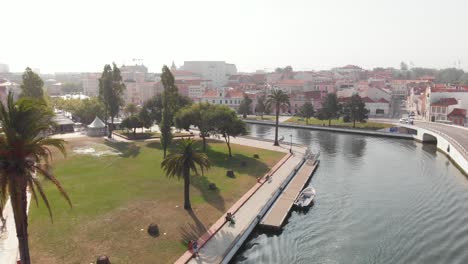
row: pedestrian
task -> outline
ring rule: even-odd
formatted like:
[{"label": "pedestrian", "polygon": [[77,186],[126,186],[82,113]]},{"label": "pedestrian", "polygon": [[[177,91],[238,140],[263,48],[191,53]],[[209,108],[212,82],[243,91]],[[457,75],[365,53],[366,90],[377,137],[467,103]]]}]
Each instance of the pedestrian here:
[{"label": "pedestrian", "polygon": [[225,218],[228,223],[229,221],[230,225],[234,225],[235,224],[235,220],[233,215],[231,214],[233,213],[228,212]]},{"label": "pedestrian", "polygon": [[192,246],[194,253],[196,257],[199,257],[199,249],[197,240],[194,240],[192,244]]}]

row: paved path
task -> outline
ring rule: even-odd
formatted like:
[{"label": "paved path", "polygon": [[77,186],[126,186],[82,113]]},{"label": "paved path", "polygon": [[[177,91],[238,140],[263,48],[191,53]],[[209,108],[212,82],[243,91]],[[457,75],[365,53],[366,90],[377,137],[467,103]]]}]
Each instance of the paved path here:
[{"label": "paved path", "polygon": [[[225,255],[237,240],[257,217],[259,213],[265,206],[287,177],[300,162],[303,156],[305,149],[297,146],[293,146],[294,155],[290,158],[272,175],[271,180],[262,185],[243,205],[234,215],[236,221],[235,225],[224,224],[218,231],[200,250],[200,256],[191,260],[189,263],[220,263],[223,259]],[[289,146],[281,147],[273,146],[272,142],[249,139],[250,138],[233,138],[232,143],[273,150],[284,152],[289,152]]]},{"label": "paved path", "polygon": [[[0,264],[15,264],[18,257],[18,242],[17,237],[13,210],[9,199],[4,209],[3,214],[6,219],[7,231],[0,235]],[[28,205],[28,212],[31,199],[31,195],[28,191],[27,195]]]}]

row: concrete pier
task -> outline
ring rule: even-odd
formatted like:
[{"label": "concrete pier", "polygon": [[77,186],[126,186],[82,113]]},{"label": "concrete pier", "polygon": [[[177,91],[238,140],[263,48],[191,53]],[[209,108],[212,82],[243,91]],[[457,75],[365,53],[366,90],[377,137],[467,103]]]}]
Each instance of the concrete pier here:
[{"label": "concrete pier", "polygon": [[318,161],[314,160],[307,160],[302,166],[283,191],[275,202],[262,219],[259,224],[261,226],[274,229],[280,229],[289,213],[295,201],[306,184],[315,171],[318,165]]}]

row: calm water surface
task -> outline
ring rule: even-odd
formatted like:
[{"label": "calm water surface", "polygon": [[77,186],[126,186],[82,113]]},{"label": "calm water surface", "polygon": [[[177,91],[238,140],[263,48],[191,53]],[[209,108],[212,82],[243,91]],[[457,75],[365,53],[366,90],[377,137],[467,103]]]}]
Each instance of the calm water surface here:
[{"label": "calm water surface", "polygon": [[[314,206],[306,213],[293,212],[280,235],[267,235],[258,231],[254,233],[234,259],[232,263],[419,263],[468,263],[468,180],[443,154],[437,153],[434,146],[426,145],[407,140],[400,140],[296,129],[280,129],[280,135],[285,135],[285,140],[289,141],[289,135],[293,134],[293,142],[309,145],[314,149],[321,151],[321,163],[311,182],[317,191],[317,195]],[[267,126],[249,125],[250,135],[272,139],[274,130]]]}]

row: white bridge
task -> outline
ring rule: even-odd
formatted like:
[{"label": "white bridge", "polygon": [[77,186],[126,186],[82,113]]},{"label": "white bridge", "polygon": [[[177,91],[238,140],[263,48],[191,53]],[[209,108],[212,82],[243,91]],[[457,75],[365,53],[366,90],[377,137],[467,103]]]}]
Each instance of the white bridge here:
[{"label": "white bridge", "polygon": [[423,143],[424,144],[435,144],[440,152],[445,154],[468,176],[468,129],[461,127],[436,123],[422,122],[415,122],[415,125],[403,124],[394,124],[402,127],[406,127],[412,133],[414,139]]}]

